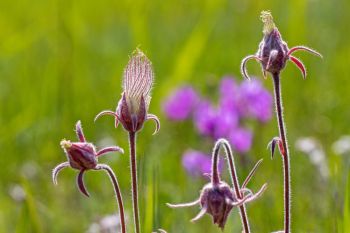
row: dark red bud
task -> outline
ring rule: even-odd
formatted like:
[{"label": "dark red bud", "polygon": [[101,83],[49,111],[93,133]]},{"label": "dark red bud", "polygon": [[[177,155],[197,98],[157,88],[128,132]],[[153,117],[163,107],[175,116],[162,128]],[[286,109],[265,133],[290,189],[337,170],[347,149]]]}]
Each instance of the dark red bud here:
[{"label": "dark red bud", "polygon": [[229,185],[221,181],[218,185],[214,185],[211,183],[207,184],[202,190],[200,198],[200,203],[202,207],[207,209],[207,213],[211,215],[213,218],[214,223],[218,225],[219,227],[223,229],[227,220],[229,214],[233,207],[232,202],[237,201]]},{"label": "dark red bud", "polygon": [[287,44],[283,41],[279,32],[277,28],[273,28],[268,34],[265,34],[263,39],[259,46],[258,54],[257,54],[260,59],[261,64],[264,71],[267,71],[273,74],[278,73],[284,68],[289,57],[288,55],[288,48]]},{"label": "dark red bud", "polygon": [[147,113],[146,106],[145,102],[143,97],[141,97],[139,105],[137,111],[131,111],[131,109],[128,105],[128,103],[126,99],[125,93],[124,93],[121,100],[119,102],[117,110],[118,117],[125,130],[129,131],[130,132],[136,132],[143,128],[144,121],[145,123]]},{"label": "dark red bud", "polygon": [[98,160],[97,162],[96,151],[94,145],[90,143],[82,142],[77,142],[73,143],[69,141],[65,140],[61,140],[61,145],[64,150],[66,154],[71,167],[79,170],[86,169],[92,169],[96,167]]}]

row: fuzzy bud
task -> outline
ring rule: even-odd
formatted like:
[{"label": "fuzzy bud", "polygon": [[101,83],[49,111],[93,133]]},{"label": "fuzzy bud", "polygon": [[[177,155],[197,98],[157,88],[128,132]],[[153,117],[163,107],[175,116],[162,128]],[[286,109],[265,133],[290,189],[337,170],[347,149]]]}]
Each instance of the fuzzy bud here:
[{"label": "fuzzy bud", "polygon": [[150,94],[153,83],[153,70],[152,65],[150,61],[141,51],[137,49],[132,56],[129,62],[124,71],[123,88],[124,91],[122,95],[122,98],[119,102],[117,109],[117,113],[119,120],[122,124],[125,129],[130,132],[134,132],[139,131],[142,127],[147,115],[149,105],[151,98]]},{"label": "fuzzy bud", "polygon": [[229,214],[233,207],[232,203],[236,202],[236,199],[229,185],[221,181],[218,185],[214,185],[211,183],[208,184],[202,189],[200,199],[200,204],[202,208],[206,208],[206,213],[210,214],[213,218],[214,224],[216,224],[223,229],[227,220]]},{"label": "fuzzy bud", "polygon": [[61,145],[65,152],[67,157],[68,162],[69,162],[71,167],[79,170],[83,170],[92,169],[96,167],[98,160],[97,162],[96,150],[93,144],[85,142],[71,142],[68,140],[61,140]]},{"label": "fuzzy bud", "polygon": [[289,59],[288,54],[288,47],[286,43],[282,39],[281,35],[278,30],[273,21],[271,13],[266,11],[262,11],[261,18],[264,24],[264,30],[263,28],[264,37],[259,46],[259,49],[257,54],[260,59],[263,70],[269,72],[273,74],[278,73],[284,68],[288,59]]}]

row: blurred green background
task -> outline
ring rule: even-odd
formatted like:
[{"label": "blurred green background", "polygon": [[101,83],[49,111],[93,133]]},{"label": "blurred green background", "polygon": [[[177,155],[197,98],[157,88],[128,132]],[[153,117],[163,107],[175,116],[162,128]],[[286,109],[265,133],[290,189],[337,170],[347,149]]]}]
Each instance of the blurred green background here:
[{"label": "blurred green background", "polygon": [[[104,118],[93,124],[93,117],[102,109],[114,109],[120,96],[123,69],[132,51],[139,46],[153,62],[156,76],[150,111],[160,116],[162,127],[159,135],[151,136],[154,126],[148,122],[140,135],[138,148],[141,212],[143,233],[161,227],[170,232],[220,232],[208,215],[195,224],[188,222],[197,212],[197,208],[174,210],[165,207],[166,202],[190,201],[195,199],[206,180],[188,177],[181,164],[181,154],[189,147],[210,152],[213,143],[205,143],[195,132],[191,123],[173,123],[166,120],[161,110],[161,102],[178,85],[190,83],[211,97],[211,86],[216,88],[222,75],[231,74],[240,79],[239,68],[242,57],[255,52],[262,37],[262,24],[259,19],[260,12],[267,9],[271,10],[281,33],[290,46],[302,44],[315,48],[323,54],[324,60],[302,53],[297,53],[308,69],[310,76],[304,81],[295,66],[288,65],[283,74],[283,92],[288,136],[291,147],[293,222],[294,232],[350,232],[349,181],[349,154],[337,155],[332,149],[332,144],[342,135],[349,134],[350,38],[350,1],[303,0],[285,1],[227,1],[223,0],[141,1],[121,0],[117,1],[55,0],[15,1],[1,0],[0,5],[0,140],[1,158],[0,181],[0,232],[85,232],[93,221],[115,212],[116,206],[109,180],[102,172],[88,172],[85,179],[91,198],[80,195],[75,186],[76,171],[67,169],[59,175],[59,186],[52,186],[51,169],[66,158],[58,143],[63,138],[75,140],[74,123],[81,118],[87,139],[99,145],[116,144],[127,149],[127,135],[121,128],[113,129],[113,119]],[[255,161],[262,157],[266,159],[251,184],[253,191],[268,181],[269,187],[262,199],[247,205],[253,232],[269,232],[282,229],[283,207],[281,161],[279,155],[271,161],[265,144],[278,133],[274,117],[269,123],[256,130],[253,148],[248,154],[250,162],[245,165],[237,164],[241,182]],[[118,176],[123,193],[129,221],[128,231],[133,233],[130,192],[128,159],[126,155],[113,154],[103,157],[100,161],[111,165]],[[329,177],[322,180],[318,171],[305,154],[296,150],[294,146],[299,137],[317,138],[326,154]],[[240,224],[238,212],[234,209],[224,232],[239,232]],[[253,62],[248,64],[250,73],[262,77],[259,65]],[[262,82],[271,91],[272,83],[270,79]]]}]

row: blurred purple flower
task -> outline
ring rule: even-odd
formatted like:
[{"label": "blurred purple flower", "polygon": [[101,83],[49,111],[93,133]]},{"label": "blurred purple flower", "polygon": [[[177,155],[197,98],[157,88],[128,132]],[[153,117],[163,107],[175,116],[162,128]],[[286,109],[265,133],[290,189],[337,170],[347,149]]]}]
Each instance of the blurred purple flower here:
[{"label": "blurred purple flower", "polygon": [[199,176],[205,174],[210,174],[211,170],[211,160],[210,156],[199,151],[193,150],[187,150],[183,155],[182,160],[182,164],[183,166],[190,175],[195,176]]},{"label": "blurred purple flower", "polygon": [[262,122],[266,122],[272,118],[273,99],[270,93],[262,86],[261,82],[255,79],[251,79],[250,81],[248,80],[243,81],[240,86],[239,91],[240,96],[239,97],[239,103],[240,101],[239,109],[240,113],[244,116],[252,117]]},{"label": "blurred purple flower", "polygon": [[195,107],[199,100],[199,98],[197,94],[192,87],[188,86],[184,86],[176,90],[172,95],[167,98],[163,104],[163,110],[168,118],[172,120],[184,120],[190,116]]},{"label": "blurred purple flower", "polygon": [[217,114],[214,108],[209,101],[205,100],[202,100],[198,105],[195,110],[194,115],[194,122],[199,133],[206,136],[210,136],[214,137],[216,122]]},{"label": "blurred purple flower", "polygon": [[206,100],[202,100],[198,105],[195,110],[194,117],[194,122],[199,133],[205,136],[209,136],[213,138],[213,139],[217,139],[221,137],[226,137],[229,133],[231,129],[236,127],[239,123],[239,119],[237,113],[233,111],[230,111],[224,108],[215,109],[210,102]]},{"label": "blurred purple flower", "polygon": [[239,116],[236,111],[229,110],[225,108],[221,108],[217,110],[216,115],[214,127],[214,139],[218,139],[224,137],[228,137],[231,131],[237,127],[239,123]]},{"label": "blurred purple flower", "polygon": [[239,103],[238,100],[239,88],[234,79],[230,77],[224,77],[221,82],[220,85],[220,98],[219,105],[221,109],[225,109],[227,111],[237,112],[238,107]]},{"label": "blurred purple flower", "polygon": [[[168,118],[172,120],[183,120],[187,119],[192,115],[195,126],[199,134],[203,136],[207,136],[215,140],[219,138],[228,138],[237,152],[242,153],[249,151],[252,145],[253,133],[240,125],[247,118],[253,118],[261,122],[265,122],[271,119],[272,115],[273,100],[271,95],[262,85],[258,80],[254,79],[250,81],[243,81],[240,85],[236,83],[234,78],[228,76],[221,79],[219,90],[219,102],[217,106],[207,99],[201,99],[199,95],[189,86],[182,87],[176,91],[164,102],[163,107],[165,113]],[[184,153],[182,160],[183,165],[188,172],[192,175],[199,175],[210,172],[210,158],[201,152],[192,150],[189,150]]]},{"label": "blurred purple flower", "polygon": [[[211,156],[200,151],[192,150],[191,149],[184,152],[182,159],[182,164],[186,171],[192,176],[202,176],[208,174],[208,176],[211,172]],[[222,171],[223,167],[224,164],[222,160],[220,159],[218,166],[219,171]]]},{"label": "blurred purple flower", "polygon": [[236,128],[231,131],[231,133],[228,138],[229,138],[229,140],[233,145],[233,146],[238,152],[243,153],[249,151],[251,147],[252,143],[253,136],[252,132],[246,129],[242,128]]}]

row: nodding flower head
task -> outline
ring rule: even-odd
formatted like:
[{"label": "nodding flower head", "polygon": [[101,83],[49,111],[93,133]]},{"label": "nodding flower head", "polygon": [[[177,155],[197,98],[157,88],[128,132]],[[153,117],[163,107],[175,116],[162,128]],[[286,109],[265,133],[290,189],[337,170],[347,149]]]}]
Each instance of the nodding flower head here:
[{"label": "nodding flower head", "polygon": [[202,189],[200,197],[200,204],[201,208],[206,210],[206,212],[212,216],[214,224],[216,224],[223,229],[227,220],[229,214],[233,207],[239,205],[239,203],[236,197],[232,191],[229,185],[222,181],[218,184],[214,185],[211,183],[208,184]]},{"label": "nodding flower head", "polygon": [[241,199],[237,197],[231,187],[227,183],[220,181],[216,183],[211,182],[205,185],[201,191],[199,199],[195,201],[189,203],[177,204],[166,204],[172,208],[178,208],[189,207],[197,205],[200,205],[201,209],[199,213],[190,222],[194,222],[198,220],[203,217],[206,213],[212,216],[214,224],[217,224],[223,230],[227,220],[227,218],[234,207],[238,207],[244,204],[252,201],[260,197],[267,187],[267,184],[263,185],[261,189],[257,193],[253,194],[251,190],[244,188],[241,189],[242,198]]},{"label": "nodding flower head", "polygon": [[64,162],[56,166],[53,170],[52,176],[54,184],[57,184],[57,177],[59,173],[63,168],[70,167],[76,169],[80,171],[77,179],[77,183],[80,191],[87,196],[89,196],[84,184],[83,179],[83,175],[85,171],[93,169],[94,170],[99,170],[108,168],[108,165],[98,164],[98,157],[107,153],[116,151],[123,153],[123,149],[116,146],[106,147],[96,152],[96,148],[93,144],[86,141],[82,128],[80,120],[76,124],[76,132],[79,142],[72,142],[68,140],[63,139],[61,142],[61,146],[65,153],[67,158],[67,162]]},{"label": "nodding flower head", "polygon": [[219,150],[221,146],[225,146],[228,159],[232,161],[231,173],[236,177],[236,174],[233,163],[232,154],[229,144],[225,139],[219,139],[216,144],[213,151],[211,182],[205,185],[202,189],[199,198],[193,202],[180,204],[166,204],[172,208],[178,208],[189,207],[197,205],[200,205],[201,209],[197,216],[192,219],[192,222],[196,221],[205,215],[206,213],[212,216],[214,224],[217,224],[222,230],[224,227],[228,216],[233,208],[234,207],[239,207],[260,197],[267,187],[265,183],[258,192],[254,193],[246,187],[249,182],[255,173],[262,160],[258,161],[243,183],[241,187],[234,185],[234,189],[221,180],[218,170],[218,160]]},{"label": "nodding flower head", "polygon": [[278,29],[275,25],[273,21],[273,17],[269,11],[263,11],[261,14],[261,18],[264,25],[263,32],[264,36],[259,46],[258,52],[254,55],[250,55],[244,58],[241,65],[241,70],[242,74],[245,78],[249,79],[246,69],[246,62],[251,59],[255,59],[261,64],[264,77],[266,77],[266,72],[273,74],[279,74],[284,68],[288,60],[292,61],[300,70],[302,72],[303,78],[306,78],[306,70],[302,62],[291,54],[298,50],[303,50],[311,53],[320,57],[322,57],[322,55],[316,51],[304,46],[297,46],[290,49],[288,48],[287,43],[283,41],[282,37]]},{"label": "nodding flower head", "polygon": [[115,127],[120,122],[127,131],[132,132],[136,132],[142,129],[144,122],[149,119],[155,121],[157,127],[155,133],[159,130],[160,124],[158,118],[152,114],[148,114],[148,110],[151,98],[150,92],[151,93],[154,77],[152,63],[141,50],[137,49],[132,55],[124,71],[123,84],[123,90],[122,97],[119,102],[117,107],[116,112],[110,111],[102,111],[96,116],[95,120],[103,115],[111,115],[115,117]]}]

